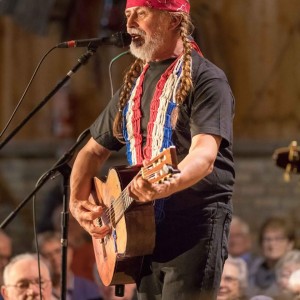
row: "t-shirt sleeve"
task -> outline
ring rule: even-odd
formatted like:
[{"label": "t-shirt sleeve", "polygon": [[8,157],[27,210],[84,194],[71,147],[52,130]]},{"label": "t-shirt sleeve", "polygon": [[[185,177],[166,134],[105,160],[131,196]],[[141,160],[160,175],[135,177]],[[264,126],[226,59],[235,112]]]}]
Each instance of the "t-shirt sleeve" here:
[{"label": "t-shirt sleeve", "polygon": [[191,131],[191,135],[194,136],[201,133],[210,134],[221,136],[223,140],[227,141],[227,145],[232,144],[232,121],[234,114],[234,97],[225,76],[213,77],[210,79],[200,81],[195,85],[193,101],[191,108],[191,117],[190,121]]},{"label": "t-shirt sleeve", "polygon": [[91,126],[90,128],[91,136],[101,145],[109,150],[114,151],[118,151],[125,145],[113,136],[113,122],[118,110],[119,90],[113,97],[104,110],[100,114]]}]

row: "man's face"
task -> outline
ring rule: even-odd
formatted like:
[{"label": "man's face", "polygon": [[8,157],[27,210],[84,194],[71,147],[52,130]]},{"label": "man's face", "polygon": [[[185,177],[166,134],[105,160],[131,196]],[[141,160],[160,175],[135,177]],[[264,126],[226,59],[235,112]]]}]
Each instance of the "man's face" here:
[{"label": "man's face", "polygon": [[126,9],[125,13],[127,20],[127,29],[128,33],[132,35],[132,42],[130,46],[130,49],[133,55],[146,61],[156,60],[161,58],[165,50],[167,44],[166,41],[172,36],[170,31],[168,30],[168,26],[170,21],[170,17],[167,13],[157,10],[152,9],[145,7],[134,7],[132,8]]},{"label": "man's face", "polygon": [[[2,294],[5,300],[39,300],[40,298],[39,284],[38,273],[38,266],[36,260],[23,260],[15,263],[15,265],[11,268],[13,268],[9,274],[9,278],[5,284],[1,289]],[[52,286],[49,273],[45,266],[41,263],[42,300],[50,300],[52,296]]]},{"label": "man's face", "polygon": [[217,297],[217,300],[237,300],[240,296],[240,289],[239,282],[238,278],[239,278],[238,270],[236,266],[230,263],[225,263],[224,268],[222,275],[220,287]]},{"label": "man's face", "polygon": [[[61,274],[61,263],[62,259],[61,254],[61,245],[59,241],[54,239],[47,241],[41,246],[41,253],[46,260],[49,261],[52,270],[54,274]],[[73,252],[73,251],[69,246],[67,249],[67,270],[69,270],[72,262]]]}]

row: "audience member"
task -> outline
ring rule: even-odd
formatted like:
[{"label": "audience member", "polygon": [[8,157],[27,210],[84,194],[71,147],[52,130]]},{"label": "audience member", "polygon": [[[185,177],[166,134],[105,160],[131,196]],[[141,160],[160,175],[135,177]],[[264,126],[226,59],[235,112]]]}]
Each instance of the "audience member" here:
[{"label": "audience member", "polygon": [[[0,229],[0,287],[3,283],[3,272],[5,267],[8,263],[10,258],[12,255],[12,243],[11,239],[4,231]],[[0,300],[3,300],[3,298],[1,294],[0,295]]]},{"label": "audience member", "polygon": [[217,296],[217,300],[239,300],[246,299],[247,279],[247,266],[244,260],[240,258],[234,258],[229,256],[225,262],[221,280],[220,288]]},{"label": "audience member", "polygon": [[259,233],[259,244],[261,248],[262,256],[262,260],[257,269],[250,277],[249,282],[249,292],[250,296],[260,295],[264,295],[272,297],[276,297],[279,293],[276,282],[275,267],[277,263],[284,255],[284,254],[293,249],[294,245],[295,237],[294,229],[287,219],[279,217],[269,217],[263,224]]},{"label": "audience member", "polygon": [[[283,299],[290,298],[291,293],[289,285],[289,280],[292,273],[297,270],[300,269],[300,251],[298,250],[291,250],[283,256],[277,264],[276,269],[276,275],[277,283],[280,296],[278,297]],[[300,287],[300,283],[299,281],[299,285]]]},{"label": "audience member", "polygon": [[4,231],[0,229],[0,285],[4,284],[3,283],[3,275],[4,267],[8,264],[10,257],[11,259],[12,251],[12,243],[11,239]]},{"label": "audience member", "polygon": [[[53,221],[53,215],[56,208],[62,205],[63,201],[63,190],[62,183],[60,182],[55,182],[48,191],[43,199],[43,204],[41,208],[41,212],[39,214],[37,222],[37,229],[38,233],[42,233],[42,232],[55,230],[55,224]],[[61,224],[60,222],[59,225]]]},{"label": "audience member", "polygon": [[291,274],[291,275],[289,279],[288,285],[292,296],[291,299],[294,300],[299,300],[300,298],[300,269],[296,270]]},{"label": "audience member", "polygon": [[[95,259],[94,250],[92,242],[91,237],[79,224],[71,214],[69,214],[68,239],[68,243],[73,249],[73,256],[82,258],[80,259],[72,259],[71,269],[75,275],[94,281],[95,280],[94,275],[93,269],[95,264]],[[52,217],[52,222],[54,225],[54,231],[60,232],[62,207],[60,204],[54,211]]]},{"label": "audience member", "polygon": [[[59,298],[61,291],[61,266],[62,262],[61,247],[60,239],[61,237],[59,233],[54,231],[47,231],[49,232],[40,233],[38,236],[38,242],[40,250],[42,256],[48,260],[50,264],[50,268],[53,284],[53,290],[55,295]],[[96,283],[82,277],[74,275],[70,268],[73,258],[73,248],[69,245],[67,249],[67,262],[66,266],[67,282],[67,300],[92,300],[101,299],[101,294],[99,288]],[[82,259],[81,257],[77,257],[77,259]]]},{"label": "audience member", "polygon": [[230,231],[228,243],[228,250],[229,254],[233,257],[238,257],[243,259],[247,264],[248,276],[252,275],[252,270],[255,270],[260,260],[253,252],[253,242],[252,237],[249,226],[244,220],[237,216],[233,216],[232,221],[230,227]]},{"label": "audience member", "polygon": [[4,270],[3,279],[4,283],[1,287],[1,292],[5,300],[22,300],[26,299],[31,300],[37,300],[41,299],[40,296],[40,290],[41,292],[43,300],[48,300],[52,299],[52,285],[49,270],[46,264],[43,260],[40,260],[40,278],[39,276],[37,255],[26,253],[14,257],[7,265]]}]

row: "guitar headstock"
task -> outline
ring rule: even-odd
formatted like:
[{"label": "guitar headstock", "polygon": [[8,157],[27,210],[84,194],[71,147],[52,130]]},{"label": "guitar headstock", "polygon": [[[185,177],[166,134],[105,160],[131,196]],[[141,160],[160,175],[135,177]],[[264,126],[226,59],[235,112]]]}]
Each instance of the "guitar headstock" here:
[{"label": "guitar headstock", "polygon": [[177,169],[177,163],[176,148],[173,146],[166,149],[165,149],[145,166],[141,168],[141,171],[142,177],[152,183],[158,182],[162,182],[162,181],[167,179],[173,175],[173,174],[181,172]]},{"label": "guitar headstock", "polygon": [[292,141],[289,147],[285,147],[276,149],[273,155],[273,159],[274,159],[277,166],[282,168],[285,169],[284,177],[285,181],[289,181],[290,172],[291,173],[300,173],[300,147],[298,146],[296,141]]}]

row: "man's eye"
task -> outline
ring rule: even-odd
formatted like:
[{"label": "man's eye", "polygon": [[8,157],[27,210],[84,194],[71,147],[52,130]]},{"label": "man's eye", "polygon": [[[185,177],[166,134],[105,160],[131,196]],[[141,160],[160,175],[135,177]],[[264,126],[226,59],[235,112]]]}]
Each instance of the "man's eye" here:
[{"label": "man's eye", "polygon": [[29,282],[25,281],[21,282],[20,282],[17,284],[18,288],[25,289],[27,289],[29,285]]}]

